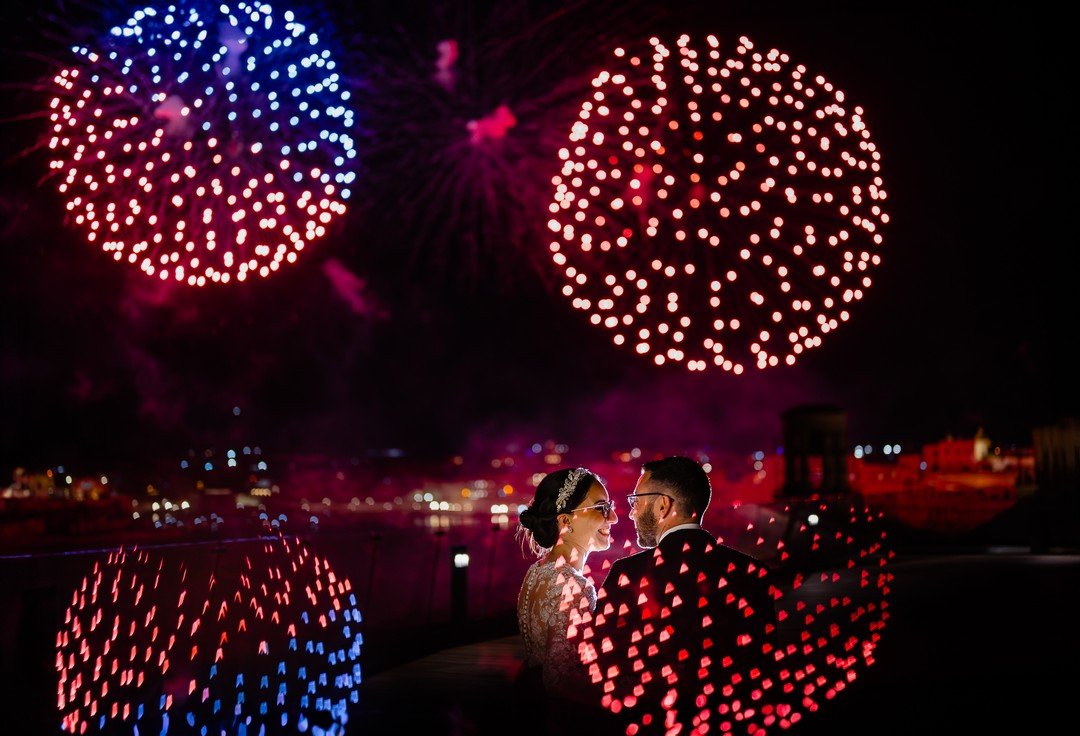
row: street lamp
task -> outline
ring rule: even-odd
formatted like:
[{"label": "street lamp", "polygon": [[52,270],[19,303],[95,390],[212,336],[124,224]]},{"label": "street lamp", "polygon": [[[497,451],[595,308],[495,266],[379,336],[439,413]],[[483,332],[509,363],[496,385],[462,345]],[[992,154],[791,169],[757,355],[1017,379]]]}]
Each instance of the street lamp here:
[{"label": "street lamp", "polygon": [[452,618],[456,621],[463,621],[467,615],[467,576],[470,559],[466,546],[459,545],[451,547],[451,602]]}]

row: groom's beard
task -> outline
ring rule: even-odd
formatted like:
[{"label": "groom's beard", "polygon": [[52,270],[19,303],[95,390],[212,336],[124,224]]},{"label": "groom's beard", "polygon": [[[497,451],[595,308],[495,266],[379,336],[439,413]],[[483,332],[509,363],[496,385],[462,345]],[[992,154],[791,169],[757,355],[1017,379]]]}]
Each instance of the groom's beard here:
[{"label": "groom's beard", "polygon": [[635,516],[635,523],[638,545],[643,548],[654,548],[657,544],[658,523],[655,514],[651,508],[647,508]]}]

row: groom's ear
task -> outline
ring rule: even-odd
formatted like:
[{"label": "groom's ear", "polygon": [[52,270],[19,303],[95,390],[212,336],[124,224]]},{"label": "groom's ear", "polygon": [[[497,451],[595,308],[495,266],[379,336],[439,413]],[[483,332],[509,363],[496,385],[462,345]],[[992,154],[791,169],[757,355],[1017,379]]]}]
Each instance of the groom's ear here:
[{"label": "groom's ear", "polygon": [[670,512],[674,510],[675,506],[675,499],[671,497],[667,496],[661,496],[660,499],[661,504],[666,504],[669,508],[663,512],[663,516],[667,516]]}]

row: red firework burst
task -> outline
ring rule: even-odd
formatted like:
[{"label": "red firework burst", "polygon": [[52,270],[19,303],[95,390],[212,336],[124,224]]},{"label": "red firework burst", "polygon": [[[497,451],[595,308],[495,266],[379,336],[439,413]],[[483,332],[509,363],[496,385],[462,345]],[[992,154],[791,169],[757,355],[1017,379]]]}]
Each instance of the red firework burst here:
[{"label": "red firework burst", "polygon": [[673,362],[698,372],[712,365],[739,374],[748,366],[790,365],[850,317],[850,310],[871,285],[870,271],[880,264],[881,229],[890,220],[882,205],[886,198],[878,150],[864,121],[864,111],[831,82],[775,49],[759,52],[745,36],[730,48],[711,35],[700,52],[684,34],[671,46],[653,37],[646,52],[617,49],[613,64],[593,78],[591,95],[582,103],[554,183],[548,228],[557,235],[550,244],[553,261],[564,276],[563,294],[597,326],[609,330],[616,345],[625,345],[661,364]]}]

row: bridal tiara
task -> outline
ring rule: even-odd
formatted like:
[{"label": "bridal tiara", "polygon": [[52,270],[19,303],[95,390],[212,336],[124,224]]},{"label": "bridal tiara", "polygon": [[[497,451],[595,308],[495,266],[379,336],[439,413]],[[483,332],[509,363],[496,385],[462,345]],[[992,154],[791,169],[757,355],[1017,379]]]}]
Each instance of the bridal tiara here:
[{"label": "bridal tiara", "polygon": [[560,488],[556,501],[556,511],[561,514],[564,511],[567,504],[581,478],[589,472],[584,468],[578,467],[571,471]]}]

